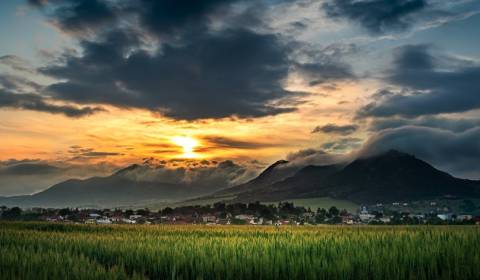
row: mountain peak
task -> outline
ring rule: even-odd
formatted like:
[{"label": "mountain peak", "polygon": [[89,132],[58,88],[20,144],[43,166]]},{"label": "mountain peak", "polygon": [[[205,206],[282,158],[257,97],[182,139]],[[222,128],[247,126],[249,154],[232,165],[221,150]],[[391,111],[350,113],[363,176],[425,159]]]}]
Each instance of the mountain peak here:
[{"label": "mountain peak", "polygon": [[284,165],[288,163],[288,161],[284,160],[279,160],[277,161],[268,167],[262,172],[260,174],[258,177],[258,178],[262,178],[268,176],[273,172],[275,171],[273,170],[279,166]]},{"label": "mountain peak", "polygon": [[133,164],[131,165],[130,165],[126,167],[121,169],[114,173],[114,175],[123,175],[131,171],[135,170],[140,167],[142,166],[138,164]]}]

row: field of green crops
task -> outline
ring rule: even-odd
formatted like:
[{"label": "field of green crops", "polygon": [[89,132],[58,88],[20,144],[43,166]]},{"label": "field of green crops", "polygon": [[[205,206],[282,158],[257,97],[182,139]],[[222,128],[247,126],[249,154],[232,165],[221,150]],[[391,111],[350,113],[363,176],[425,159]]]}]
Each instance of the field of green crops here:
[{"label": "field of green crops", "polygon": [[0,223],[0,279],[480,279],[480,227],[470,226],[366,227],[327,226],[315,227],[284,227],[246,226],[198,226],[193,225],[177,226],[166,225],[162,226],[97,226],[18,222],[14,223]]}]

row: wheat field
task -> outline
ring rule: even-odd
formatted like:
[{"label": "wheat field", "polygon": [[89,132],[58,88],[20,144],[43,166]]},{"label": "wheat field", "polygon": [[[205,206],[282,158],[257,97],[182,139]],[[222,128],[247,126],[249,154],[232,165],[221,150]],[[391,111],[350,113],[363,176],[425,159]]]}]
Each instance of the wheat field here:
[{"label": "wheat field", "polygon": [[14,222],[0,224],[0,279],[480,279],[480,228],[475,226],[364,226],[358,227],[336,226],[301,226],[297,227],[243,226],[162,225],[148,226],[112,225],[108,226]]}]

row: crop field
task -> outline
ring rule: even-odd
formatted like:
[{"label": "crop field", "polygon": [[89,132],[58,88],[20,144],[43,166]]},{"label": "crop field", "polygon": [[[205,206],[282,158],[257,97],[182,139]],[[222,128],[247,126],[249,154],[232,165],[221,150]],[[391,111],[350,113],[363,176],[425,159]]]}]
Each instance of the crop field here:
[{"label": "crop field", "polygon": [[0,279],[480,279],[480,226],[361,226],[357,227],[337,226],[305,226],[276,228],[268,226],[212,226],[190,225],[121,226],[73,225],[45,223],[0,222]]}]

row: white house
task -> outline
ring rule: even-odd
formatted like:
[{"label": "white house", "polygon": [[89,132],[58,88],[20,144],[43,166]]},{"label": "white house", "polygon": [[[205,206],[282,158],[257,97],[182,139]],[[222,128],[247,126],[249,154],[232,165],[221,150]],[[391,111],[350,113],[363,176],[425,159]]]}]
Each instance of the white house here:
[{"label": "white house", "polygon": [[441,214],[439,214],[436,216],[442,220],[451,220],[452,218],[452,213],[445,213]]},{"label": "white house", "polygon": [[96,221],[97,224],[112,224],[112,221],[109,219],[105,217],[98,219]]}]

